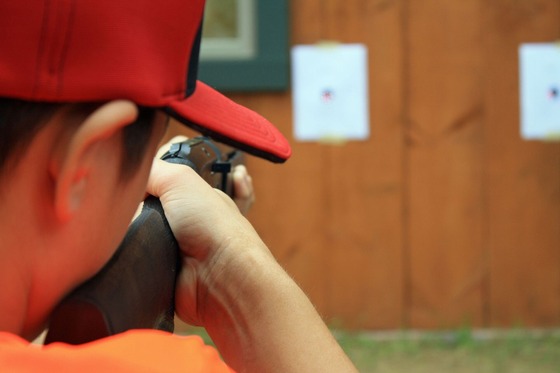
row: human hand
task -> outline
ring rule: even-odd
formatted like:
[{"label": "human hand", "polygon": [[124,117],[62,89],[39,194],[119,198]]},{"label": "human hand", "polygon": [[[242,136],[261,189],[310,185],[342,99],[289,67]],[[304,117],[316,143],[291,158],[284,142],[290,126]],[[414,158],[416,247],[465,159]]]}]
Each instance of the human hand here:
[{"label": "human hand", "polygon": [[148,183],[147,191],[160,199],[171,228],[181,250],[182,258],[182,269],[177,283],[176,300],[176,311],[179,317],[190,324],[205,325],[212,322],[213,312],[207,310],[219,309],[219,294],[227,284],[234,285],[244,277],[248,270],[248,263],[254,263],[255,257],[260,261],[275,263],[274,259],[251,225],[241,214],[235,203],[224,193],[217,189],[213,189],[189,167],[169,163],[156,159]]},{"label": "human hand", "polygon": [[[255,195],[252,178],[249,174],[245,165],[236,165],[232,171],[231,174],[233,185],[233,199],[242,214],[246,216],[255,201]],[[189,139],[184,136],[176,136],[161,146],[157,152],[156,157],[161,158],[170,148],[172,144],[186,141]]]},{"label": "human hand", "polygon": [[[244,218],[236,204],[225,193],[211,187],[191,168],[155,159],[146,191],[160,199],[168,221],[181,250],[181,270],[176,283],[175,310],[180,319],[190,324],[204,326],[227,363],[236,371],[283,372],[319,371],[324,372],[357,372],[337,343],[305,294],[276,261],[249,222]],[[251,192],[243,194],[251,201]],[[241,169],[240,174],[245,177],[246,170]]]}]

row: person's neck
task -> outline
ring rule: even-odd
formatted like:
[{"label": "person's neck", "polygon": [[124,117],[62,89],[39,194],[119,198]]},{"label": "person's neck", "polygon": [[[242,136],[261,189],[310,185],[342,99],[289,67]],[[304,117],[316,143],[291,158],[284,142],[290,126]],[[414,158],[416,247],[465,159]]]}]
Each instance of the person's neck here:
[{"label": "person's neck", "polygon": [[0,314],[0,330],[5,331],[22,336],[30,339],[32,336],[25,335],[25,322],[28,312],[28,296],[30,292],[30,280],[25,277],[25,272],[21,270],[20,261],[5,254],[10,252],[5,240],[3,239],[2,249],[0,251],[0,261],[1,265],[0,274],[0,308],[2,311]]},{"label": "person's neck", "polygon": [[52,305],[47,302],[56,290],[54,283],[45,276],[46,270],[52,266],[48,249],[52,245],[50,241],[55,237],[52,233],[45,234],[46,227],[42,222],[48,218],[36,216],[36,211],[43,211],[42,206],[34,207],[40,199],[32,187],[45,184],[39,184],[37,173],[30,169],[21,166],[12,170],[12,176],[8,182],[4,181],[0,197],[0,308],[0,330],[10,332],[32,341],[40,331],[46,318],[46,314]]}]

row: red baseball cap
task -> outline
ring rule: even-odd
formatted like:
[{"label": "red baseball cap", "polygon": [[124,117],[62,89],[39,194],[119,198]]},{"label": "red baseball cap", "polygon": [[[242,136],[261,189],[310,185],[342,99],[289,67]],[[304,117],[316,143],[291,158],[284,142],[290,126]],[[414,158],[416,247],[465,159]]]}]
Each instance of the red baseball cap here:
[{"label": "red baseball cap", "polygon": [[160,108],[181,122],[208,136],[257,156],[276,162],[284,162],[291,154],[290,145],[283,135],[267,120],[258,114],[235,103],[207,85],[197,80],[201,27],[205,0],[0,0],[0,96],[34,101],[57,102],[93,102],[117,99],[128,99],[140,105]]}]

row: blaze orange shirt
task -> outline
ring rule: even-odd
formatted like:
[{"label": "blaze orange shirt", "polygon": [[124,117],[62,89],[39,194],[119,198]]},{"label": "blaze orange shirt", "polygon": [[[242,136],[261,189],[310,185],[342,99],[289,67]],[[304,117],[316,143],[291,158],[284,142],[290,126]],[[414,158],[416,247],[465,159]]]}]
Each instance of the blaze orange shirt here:
[{"label": "blaze orange shirt", "polygon": [[233,372],[221,359],[218,353],[213,347],[205,345],[199,336],[179,336],[156,330],[133,330],[89,343],[80,345],[70,345],[62,343],[54,343],[44,346],[33,344],[11,333],[0,332],[0,371],[7,372],[96,372],[164,372],[229,373]]}]

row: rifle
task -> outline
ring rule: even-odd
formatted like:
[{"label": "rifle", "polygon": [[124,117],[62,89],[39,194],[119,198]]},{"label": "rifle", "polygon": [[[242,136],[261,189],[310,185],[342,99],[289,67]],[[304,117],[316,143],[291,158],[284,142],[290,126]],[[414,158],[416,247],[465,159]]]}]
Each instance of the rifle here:
[{"label": "rifle", "polygon": [[[174,332],[174,305],[175,283],[180,267],[179,248],[166,219],[160,200],[150,195],[145,201],[141,213],[130,226],[122,242],[110,260],[100,272],[69,294],[55,309],[52,313],[45,343],[62,342],[73,344],[85,343],[132,329],[156,329]],[[230,171],[238,164],[242,163],[243,154],[238,149],[224,154],[218,146],[206,137],[197,137],[180,143],[172,144],[168,152],[161,158],[169,162],[183,164],[192,168],[213,187],[220,189],[229,195],[234,196]]]}]

